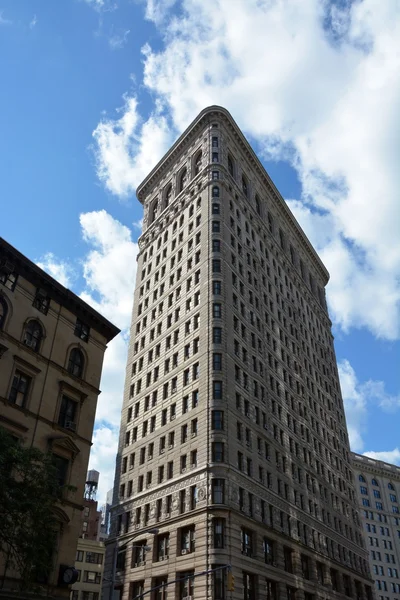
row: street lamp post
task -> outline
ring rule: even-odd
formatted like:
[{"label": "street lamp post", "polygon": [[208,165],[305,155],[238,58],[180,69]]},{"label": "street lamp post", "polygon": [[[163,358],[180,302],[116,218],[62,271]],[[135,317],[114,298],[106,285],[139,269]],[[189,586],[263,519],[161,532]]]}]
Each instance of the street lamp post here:
[{"label": "street lamp post", "polygon": [[[115,544],[113,557],[112,570],[110,581],[110,587],[109,600],[113,600],[114,596],[114,590],[116,570],[117,565],[118,551],[126,546],[131,540],[140,535],[147,534],[157,535],[160,529],[155,528],[153,529],[149,529],[144,531],[138,532],[128,538],[124,543],[119,546],[117,544],[117,539],[115,539]],[[150,549],[149,546],[143,546],[143,550]]]}]

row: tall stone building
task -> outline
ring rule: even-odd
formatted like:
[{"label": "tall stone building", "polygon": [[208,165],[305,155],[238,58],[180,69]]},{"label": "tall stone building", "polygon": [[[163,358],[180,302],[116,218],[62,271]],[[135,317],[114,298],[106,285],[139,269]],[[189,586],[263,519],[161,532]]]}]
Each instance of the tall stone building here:
[{"label": "tall stone building", "polygon": [[378,600],[398,600],[400,596],[400,489],[400,467],[395,465],[357,454],[352,453],[353,467],[357,489],[357,493],[365,542],[369,553],[369,562],[372,575],[375,579],[376,593]]},{"label": "tall stone building", "polygon": [[[76,491],[64,492],[62,500],[54,509],[59,525],[56,552],[53,558],[54,568],[47,581],[41,581],[45,593],[56,599],[69,598],[68,585],[64,577],[65,568],[74,566],[77,542],[81,527],[82,502],[91,443],[104,354],[107,344],[119,331],[116,327],[69,290],[65,288],[0,237],[0,426],[6,428],[20,443],[52,454],[57,467],[60,484],[75,486]],[[0,571],[3,579],[0,595],[9,598],[7,590],[18,588],[19,573],[5,568],[6,552],[0,554]]]},{"label": "tall stone building", "polygon": [[224,108],[212,107],[203,110],[138,188],[137,195],[144,208],[143,232],[139,240],[139,255],[114,490],[111,533],[107,547],[105,577],[112,582],[103,585],[103,598],[134,599],[153,589],[152,600],[232,599],[259,600],[349,597],[365,600],[371,598],[371,579],[360,526],[351,467],[347,432],[324,288],[330,276],[232,117]]}]

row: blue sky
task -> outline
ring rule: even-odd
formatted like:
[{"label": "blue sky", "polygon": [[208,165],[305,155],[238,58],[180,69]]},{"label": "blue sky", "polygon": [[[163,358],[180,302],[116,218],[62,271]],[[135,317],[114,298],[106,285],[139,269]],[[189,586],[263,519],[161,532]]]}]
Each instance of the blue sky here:
[{"label": "blue sky", "polygon": [[260,2],[253,0],[65,0],[0,0],[0,161],[1,235],[117,323],[125,332],[107,351],[91,463],[102,472],[100,498],[112,484],[126,352],[126,332],[129,324],[141,211],[134,192],[136,186],[193,118],[205,105],[220,104],[229,109],[251,142],[271,176],[331,272],[328,295],[351,440],[355,450],[400,463],[398,428],[400,409],[399,380],[400,217],[398,195],[400,68],[400,15],[395,0],[352,2]]}]

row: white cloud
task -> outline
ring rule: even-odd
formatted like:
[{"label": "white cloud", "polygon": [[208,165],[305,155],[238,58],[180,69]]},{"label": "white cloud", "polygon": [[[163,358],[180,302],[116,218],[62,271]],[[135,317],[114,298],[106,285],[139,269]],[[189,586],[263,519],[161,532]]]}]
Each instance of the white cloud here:
[{"label": "white cloud", "polygon": [[390,451],[382,451],[378,452],[372,451],[364,452],[363,454],[371,458],[392,464],[400,465],[400,448],[396,448]]},{"label": "white cloud", "polygon": [[171,135],[166,118],[161,113],[160,107],[156,106],[155,110],[146,121],[142,121],[139,114],[137,98],[125,95],[124,99],[125,105],[118,111],[121,115],[118,119],[103,119],[93,133],[95,144],[94,149],[98,176],[108,190],[114,194],[125,197],[134,192],[137,185],[154,166],[171,144]]},{"label": "white cloud", "polygon": [[[114,471],[122,404],[130,322],[136,273],[137,244],[132,241],[131,231],[104,210],[80,214],[81,235],[90,249],[80,262],[85,285],[80,297],[121,329],[121,333],[108,344],[104,359],[102,377],[100,386],[101,392],[97,403],[96,420],[89,466],[100,471],[101,475],[98,499],[100,503],[104,501],[106,492],[113,486]],[[47,253],[37,264],[66,286],[77,279],[70,274],[75,273],[66,261],[59,260],[51,253]]]},{"label": "white cloud", "polygon": [[52,252],[47,252],[37,263],[38,266],[45,271],[55,279],[62,285],[68,288],[70,288],[75,277],[75,271],[69,262],[58,259]]},{"label": "white cloud", "polygon": [[364,445],[362,436],[366,429],[367,415],[367,400],[360,389],[355,372],[348,360],[343,360],[338,363],[338,368],[340,381],[346,416],[347,426],[350,444],[352,450],[358,452],[362,450]]},{"label": "white cloud", "polygon": [[0,26],[3,25],[10,25],[14,22],[13,21],[4,17],[3,18],[4,11],[1,10],[0,13]]},{"label": "white cloud", "polygon": [[118,429],[103,425],[96,429],[92,439],[93,445],[91,450],[89,468],[94,469],[100,472],[99,484],[97,498],[100,507],[103,504],[107,493],[113,486],[114,481],[115,459],[118,447]]},{"label": "white cloud", "polygon": [[384,381],[369,380],[365,382],[359,382],[356,374],[352,366],[348,360],[345,359],[338,362],[338,368],[341,387],[345,410],[351,449],[356,452],[361,452],[364,447],[363,435],[367,432],[370,411],[380,409],[389,412],[393,412],[400,408],[400,395],[394,396],[386,392]]},{"label": "white cloud", "polygon": [[136,258],[138,251],[137,244],[132,241],[130,230],[103,210],[80,214],[80,221],[83,238],[89,245],[91,249],[83,261],[83,272],[86,283],[85,291],[80,296],[122,329],[126,329],[130,322],[136,271]]},{"label": "white cloud", "polygon": [[35,27],[38,21],[36,14],[35,14],[29,24],[29,28],[32,29]]},{"label": "white cloud", "polygon": [[130,33],[130,29],[118,32],[114,31],[113,31],[108,40],[110,48],[114,50],[120,49],[124,47],[128,41],[128,36]]},{"label": "white cloud", "polygon": [[139,248],[132,240],[131,233],[127,227],[123,225],[104,210],[80,214],[80,221],[83,237],[90,249],[84,258],[82,264],[86,286],[80,297],[122,329],[122,333],[109,343],[104,359],[102,379],[100,387],[102,391],[98,399],[94,437],[90,460],[90,466],[101,472],[101,486],[98,499],[104,502],[105,494],[113,485],[114,470],[123,395],[129,330],[136,273],[136,258]]},{"label": "white cloud", "polygon": [[121,196],[131,193],[141,177],[146,174],[169,144],[167,125],[174,131],[182,131],[202,108],[213,103],[227,107],[247,134],[257,141],[262,155],[290,160],[298,172],[303,192],[297,213],[301,224],[306,219],[311,237],[320,237],[319,225],[323,224],[325,237],[318,250],[333,274],[328,296],[335,322],[347,331],[350,327],[367,327],[378,337],[393,339],[399,336],[400,264],[398,181],[400,74],[400,16],[396,0],[367,0],[336,5],[314,0],[304,3],[249,0],[183,0],[177,11],[170,10],[173,0],[147,0],[146,16],[160,26],[165,43],[162,51],[155,51],[147,44],[144,48],[144,83],[157,105],[149,129],[140,128],[137,101],[127,95],[120,119],[102,121],[95,131],[99,176],[109,190]]}]

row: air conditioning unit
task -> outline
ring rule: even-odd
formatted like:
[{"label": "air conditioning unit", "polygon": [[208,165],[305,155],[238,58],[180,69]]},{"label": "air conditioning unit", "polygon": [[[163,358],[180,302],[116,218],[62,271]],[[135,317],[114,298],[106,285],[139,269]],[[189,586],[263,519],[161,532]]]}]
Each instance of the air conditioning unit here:
[{"label": "air conditioning unit", "polygon": [[29,347],[33,347],[34,346],[34,342],[33,340],[25,339],[24,340],[23,344]]},{"label": "air conditioning unit", "polygon": [[262,453],[262,451],[260,450],[258,450],[258,454],[261,455]]},{"label": "air conditioning unit", "polygon": [[181,599],[183,600],[192,600],[192,596],[188,596],[183,598]]},{"label": "air conditioning unit", "polygon": [[191,466],[192,469],[197,467],[197,464],[195,463],[194,462]]},{"label": "air conditioning unit", "polygon": [[148,455],[148,460],[151,460],[153,457],[153,455],[151,454]]},{"label": "air conditioning unit", "polygon": [[172,415],[170,418],[171,422],[173,420],[175,420],[176,416],[177,415]]},{"label": "air conditioning unit", "polygon": [[174,445],[172,444],[170,444],[168,448],[171,449],[173,449]]},{"label": "air conditioning unit", "polygon": [[269,425],[265,424],[263,425],[264,429],[268,430],[268,426]]},{"label": "air conditioning unit", "polygon": [[181,473],[185,473],[186,471],[186,467],[184,467],[181,469]]},{"label": "air conditioning unit", "polygon": [[160,449],[160,454],[164,454],[165,452],[165,448],[161,448],[163,449]]},{"label": "air conditioning unit", "polygon": [[250,447],[250,441],[246,441],[246,446],[249,447]]},{"label": "air conditioning unit", "polygon": [[75,422],[71,421],[66,421],[65,424],[65,428],[75,432],[77,427]]},{"label": "air conditioning unit", "polygon": [[185,555],[189,553],[189,550],[187,549],[182,549],[181,551],[181,555]]},{"label": "air conditioning unit", "polygon": [[278,566],[276,562],[272,562],[272,566],[275,567],[277,567]]},{"label": "air conditioning unit", "polygon": [[197,435],[196,431],[195,433],[194,431],[191,435],[191,438],[195,438]]}]

